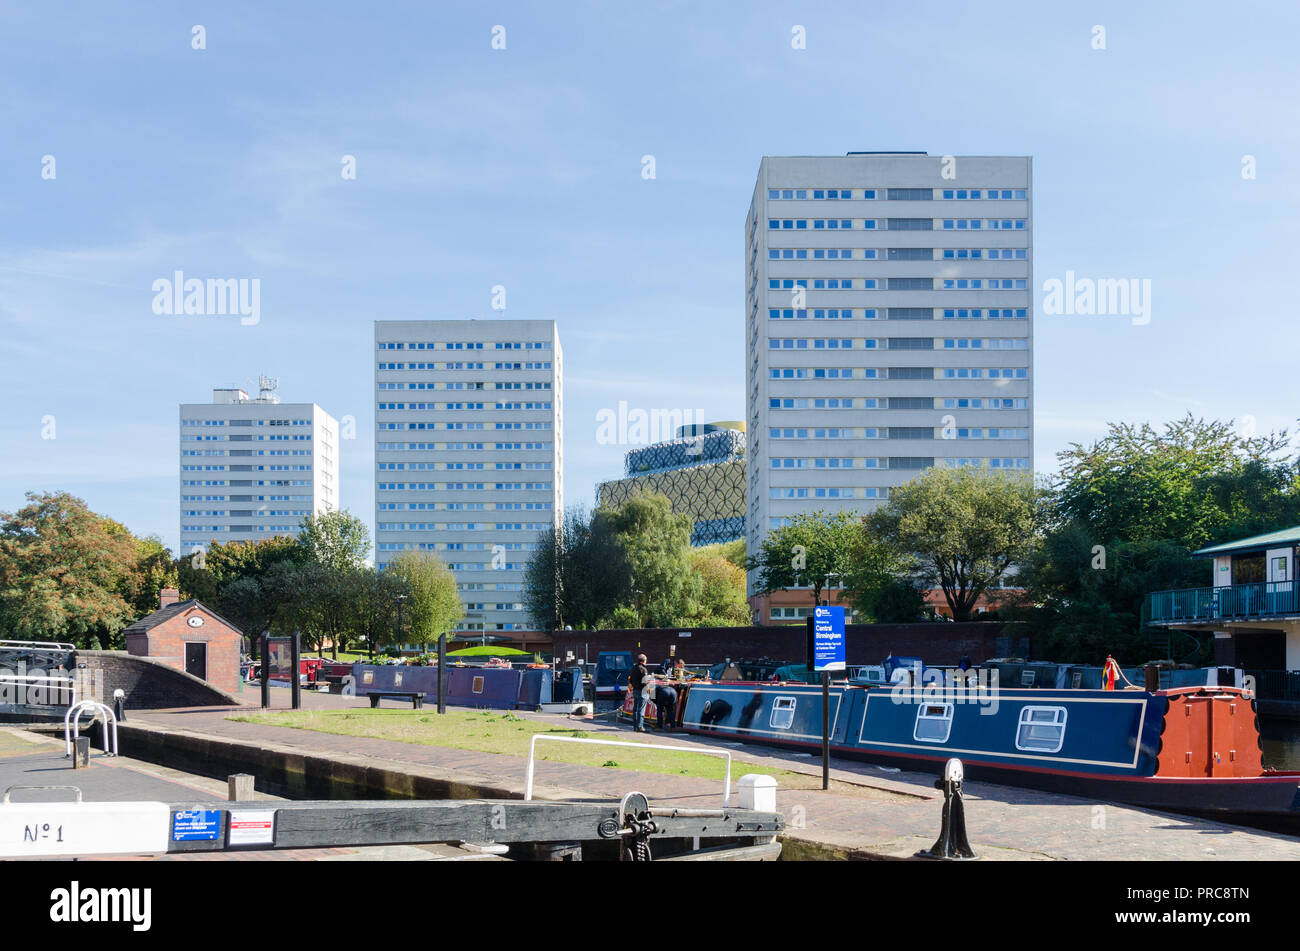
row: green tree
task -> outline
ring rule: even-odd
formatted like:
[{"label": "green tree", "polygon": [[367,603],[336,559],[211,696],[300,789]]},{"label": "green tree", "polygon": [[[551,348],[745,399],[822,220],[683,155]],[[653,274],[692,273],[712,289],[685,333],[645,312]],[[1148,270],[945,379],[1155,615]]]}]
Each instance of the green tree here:
[{"label": "green tree", "polygon": [[313,562],[341,576],[361,567],[370,547],[370,537],[365,522],[345,510],[309,515],[303,519],[296,540],[304,551],[305,560]]},{"label": "green tree", "polygon": [[694,550],[691,554],[691,567],[700,582],[699,597],[690,606],[689,611],[678,619],[677,626],[744,626],[750,623],[750,612],[746,596],[746,578],[744,570],[729,559],[719,550],[722,546],[711,546]]},{"label": "green tree", "polygon": [[278,536],[256,541],[212,542],[206,551],[182,553],[176,562],[178,585],[182,598],[195,598],[209,605],[218,605],[221,586],[243,577],[263,578],[276,563],[302,564],[306,551],[293,536]]},{"label": "green tree", "polygon": [[1061,470],[1053,484],[1054,502],[1042,541],[1022,563],[1020,574],[1034,607],[1002,613],[1028,622],[1038,655],[1094,663],[1109,653],[1127,663],[1143,662],[1158,652],[1185,660],[1208,660],[1209,644],[1180,634],[1143,628],[1143,610],[1148,593],[1162,589],[1204,586],[1208,581],[1207,561],[1191,557],[1191,550],[1300,523],[1300,492],[1295,461],[1287,458],[1286,432],[1254,436],[1241,435],[1230,422],[1207,421],[1188,415],[1157,430],[1148,424],[1109,424],[1107,436],[1088,447],[1076,444],[1058,455]]},{"label": "green tree", "polygon": [[1085,526],[1074,520],[1052,524],[1035,547],[1019,564],[1018,580],[1026,589],[1031,606],[999,612],[1008,619],[1026,621],[1036,655],[1068,663],[1096,664],[1110,654],[1123,663],[1143,663],[1157,653],[1191,660],[1190,654],[1208,661],[1208,651],[1201,642],[1168,632],[1142,629],[1142,610],[1150,591],[1204,585],[1208,576],[1206,559],[1194,559],[1181,543],[1160,539],[1133,541],[1114,539],[1100,540]]},{"label": "green tree", "polygon": [[565,628],[590,629],[599,626],[628,597],[632,587],[630,569],[609,520],[589,517],[582,509],[570,509],[557,529],[548,529],[539,536],[537,550],[526,568],[524,602],[533,622],[542,630],[556,630]]},{"label": "green tree", "polygon": [[914,559],[919,575],[928,585],[941,587],[956,621],[968,621],[980,596],[997,585],[1010,567],[1031,551],[1042,517],[1041,495],[1027,477],[972,467],[955,468],[933,467],[914,480],[891,489],[889,501],[866,517],[868,529],[900,555]]},{"label": "green tree", "polygon": [[746,564],[746,540],[742,538],[730,542],[718,543],[699,547],[694,550],[698,553],[717,554],[744,571]]},{"label": "green tree", "polygon": [[1233,540],[1273,531],[1300,523],[1300,467],[1294,461],[1282,460],[1251,459],[1229,470],[1200,476],[1197,481],[1197,488],[1205,502],[1220,514],[1206,519],[1209,543]]},{"label": "green tree", "polygon": [[0,513],[0,624],[12,636],[28,639],[71,640],[85,647],[92,639],[115,645],[122,630],[133,617],[133,610],[122,594],[129,589],[140,558],[139,542],[119,525],[91,511],[84,501],[64,492],[28,494],[28,504],[14,513]]},{"label": "green tree", "polygon": [[236,579],[222,588],[216,608],[224,618],[239,628],[250,641],[250,650],[256,651],[257,638],[268,629],[271,622],[271,615],[262,582],[251,576],[245,576]]},{"label": "green tree", "polygon": [[350,586],[352,572],[345,570],[333,570],[313,560],[293,567],[291,580],[294,590],[292,595],[296,600],[285,608],[284,617],[291,617],[302,635],[304,646],[321,651],[328,642],[337,658],[337,643],[355,622],[357,605]]},{"label": "green tree", "polygon": [[[177,568],[170,552],[156,535],[145,538],[133,538],[136,550],[136,558],[132,570],[125,578],[121,593],[131,610],[134,618],[143,617],[158,609],[161,589],[177,586],[178,579]],[[124,526],[120,530],[129,535]]]},{"label": "green tree", "polygon": [[748,560],[747,568],[758,572],[756,588],[761,593],[769,593],[804,585],[811,587],[813,604],[820,604],[823,588],[843,583],[852,568],[850,553],[858,542],[861,530],[855,514],[841,511],[829,514],[821,510],[793,515],[787,524],[768,532],[756,554]]},{"label": "green tree", "polygon": [[[362,571],[359,577],[357,634],[365,641],[368,653],[373,656],[378,645],[392,640],[398,621],[398,597],[403,596],[409,600],[410,591],[403,577],[388,570],[371,570]],[[405,611],[402,620],[405,627]]]},{"label": "green tree", "polygon": [[897,623],[914,621],[921,618],[925,609],[924,593],[915,581],[918,571],[915,559],[907,553],[899,551],[879,536],[865,522],[859,524],[858,529],[849,542],[848,561],[844,576],[842,598],[858,612],[858,622]]},{"label": "green tree", "polygon": [[[393,573],[403,581],[409,594],[403,606],[403,619],[407,640],[423,646],[429,644],[451,629],[464,614],[464,608],[458,593],[454,575],[437,556],[426,552],[403,552],[393,559],[385,570]],[[403,634],[397,633],[397,641],[402,642]]]},{"label": "green tree", "polygon": [[1097,539],[1132,541],[1164,539],[1195,549],[1245,528],[1250,532],[1260,525],[1261,517],[1293,525],[1297,515],[1296,468],[1279,457],[1287,448],[1286,432],[1247,437],[1235,431],[1232,422],[1207,421],[1188,415],[1158,432],[1148,424],[1109,423],[1107,436],[1087,448],[1077,443],[1058,455],[1060,470],[1054,486],[1060,518],[1079,522]]},{"label": "green tree", "polygon": [[[272,562],[258,575],[245,576],[257,582],[265,631],[278,636],[287,636],[296,632],[303,635],[303,644],[308,647],[319,643],[319,635],[315,626],[314,601],[320,587],[325,583],[323,570],[313,563],[284,558]],[[255,637],[259,632],[247,632]]]},{"label": "green tree", "polygon": [[593,521],[593,532],[602,529],[614,537],[629,572],[631,585],[630,600],[623,602],[637,611],[642,626],[659,627],[672,626],[699,595],[700,581],[692,569],[690,554],[691,522],[687,517],[673,513],[670,501],[662,494],[638,493],[616,508],[598,508]]}]

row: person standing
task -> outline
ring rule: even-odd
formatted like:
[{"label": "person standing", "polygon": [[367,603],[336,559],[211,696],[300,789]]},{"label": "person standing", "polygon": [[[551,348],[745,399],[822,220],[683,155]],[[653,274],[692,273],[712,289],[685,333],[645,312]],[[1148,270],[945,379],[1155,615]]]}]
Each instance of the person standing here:
[{"label": "person standing", "polygon": [[632,691],[633,713],[633,727],[635,732],[647,732],[644,725],[645,689],[650,676],[647,666],[647,657],[644,653],[636,655],[636,663],[629,673],[628,678],[629,687]]}]

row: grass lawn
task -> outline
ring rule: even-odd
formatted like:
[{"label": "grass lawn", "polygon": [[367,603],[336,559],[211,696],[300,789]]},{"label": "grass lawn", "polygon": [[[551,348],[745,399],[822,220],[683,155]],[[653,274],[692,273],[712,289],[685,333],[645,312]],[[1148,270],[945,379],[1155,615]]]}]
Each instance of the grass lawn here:
[{"label": "grass lawn", "polygon": [[[450,709],[442,716],[422,710],[370,709],[276,711],[232,716],[227,719],[352,736],[368,737],[526,757],[532,734],[602,738],[606,736],[567,726],[551,726],[503,711]],[[622,747],[587,746],[580,744],[538,744],[537,758],[553,761],[722,780],[725,773],[725,760],[715,756],[659,751],[647,743],[644,751]],[[820,788],[820,778],[745,762],[737,757],[732,762],[732,781],[749,772],[774,776],[782,788]],[[622,735],[607,738],[624,740]]]}]

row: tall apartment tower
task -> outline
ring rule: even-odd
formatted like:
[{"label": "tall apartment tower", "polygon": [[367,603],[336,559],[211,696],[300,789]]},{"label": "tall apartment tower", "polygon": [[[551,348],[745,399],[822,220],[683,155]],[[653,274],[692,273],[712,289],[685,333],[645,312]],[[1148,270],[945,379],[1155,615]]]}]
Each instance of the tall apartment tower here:
[{"label": "tall apartment tower", "polygon": [[842,157],[763,157],[745,227],[746,295],[745,353],[749,436],[746,488],[748,547],[755,552],[767,532],[795,514],[815,509],[869,511],[928,466],[984,465],[997,471],[1032,472],[1032,170],[1030,157],[933,156],[923,153],[851,153]]},{"label": "tall apartment tower", "polygon": [[180,404],[180,551],[185,554],[206,549],[210,542],[252,541],[297,533],[303,517],[339,509],[339,431],[336,419],[313,403],[280,403],[275,393],[277,381],[261,376],[258,396],[251,399],[242,388],[214,389],[211,404]]},{"label": "tall apartment tower", "polygon": [[542,532],[556,524],[563,514],[563,417],[562,354],[555,321],[546,320],[375,321],[376,441],[376,565],[382,568],[403,551],[435,551],[455,573],[466,613],[457,631],[500,635],[523,644],[535,630],[522,602],[525,570]]}]

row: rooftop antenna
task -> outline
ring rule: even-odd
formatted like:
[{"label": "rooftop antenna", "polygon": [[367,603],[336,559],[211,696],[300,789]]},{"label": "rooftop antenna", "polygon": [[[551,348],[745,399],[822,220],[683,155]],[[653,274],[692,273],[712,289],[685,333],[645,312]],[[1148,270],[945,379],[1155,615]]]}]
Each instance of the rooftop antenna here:
[{"label": "rooftop antenna", "polygon": [[275,392],[278,387],[278,379],[274,379],[269,377],[264,374],[260,374],[258,382],[259,391],[258,396],[258,400],[262,402],[278,403],[279,399]]}]

